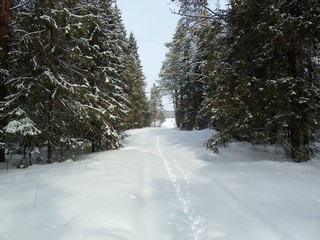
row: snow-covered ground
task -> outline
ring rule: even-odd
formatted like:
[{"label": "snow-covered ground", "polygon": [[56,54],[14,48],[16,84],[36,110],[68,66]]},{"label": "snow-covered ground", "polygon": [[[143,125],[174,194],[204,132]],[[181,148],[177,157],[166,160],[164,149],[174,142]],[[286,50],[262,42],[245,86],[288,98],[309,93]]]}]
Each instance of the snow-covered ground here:
[{"label": "snow-covered ground", "polygon": [[202,141],[211,135],[209,130],[186,132],[171,128],[167,122],[166,128],[150,128],[128,131],[127,145],[123,149],[85,155],[76,161],[69,161],[48,165],[37,165],[24,169],[0,170],[0,240],[7,240],[76,240],[80,239],[95,240],[318,240],[320,235],[320,162],[316,159],[308,163],[298,164],[287,162],[269,148],[254,147],[243,143],[234,143],[230,149],[222,150],[219,156],[201,148]]},{"label": "snow-covered ground", "polygon": [[176,127],[175,118],[167,118],[164,123],[161,124],[161,127],[168,128],[172,128]]}]

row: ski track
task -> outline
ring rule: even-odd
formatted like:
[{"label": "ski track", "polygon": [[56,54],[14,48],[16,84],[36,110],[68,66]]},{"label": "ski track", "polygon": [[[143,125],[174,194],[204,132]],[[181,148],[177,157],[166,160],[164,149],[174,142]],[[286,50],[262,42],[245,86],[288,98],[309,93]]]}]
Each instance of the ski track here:
[{"label": "ski track", "polygon": [[157,136],[157,147],[158,153],[163,162],[171,184],[173,188],[177,198],[181,205],[182,210],[186,218],[193,236],[192,237],[193,240],[207,240],[207,220],[198,213],[195,208],[192,204],[190,197],[191,193],[189,187],[190,182],[188,178],[189,173],[183,170],[183,168],[178,164],[176,159],[169,161],[164,155],[161,149],[159,136]]},{"label": "ski track", "polygon": [[[178,200],[181,205],[181,209],[186,218],[193,236],[192,237],[193,240],[208,240],[207,231],[207,220],[199,214],[193,205],[190,196],[191,194],[189,186],[191,182],[188,177],[190,173],[184,170],[178,162],[176,158],[167,158],[161,149],[160,136],[157,136],[156,141],[157,150],[156,151],[137,148],[138,151],[158,155],[161,159],[165,167],[165,171],[167,172],[169,180]],[[213,182],[221,191],[226,197],[228,199],[240,209],[256,220],[256,222],[260,223],[262,228],[274,235],[274,239],[281,240],[297,240],[279,226],[239,198],[233,191],[220,181],[213,178]],[[95,164],[103,162],[103,153],[97,153],[91,157],[91,161],[86,160],[78,164],[84,169],[92,168]],[[149,162],[145,160],[144,167],[144,173],[141,180],[142,192],[142,199],[144,199],[147,191],[148,174],[150,169]],[[146,206],[147,202],[143,204],[144,210],[148,216],[149,206]],[[148,238],[153,231],[148,231],[144,233]],[[59,167],[57,170],[62,171]]]},{"label": "ski track", "polygon": [[[154,218],[153,207],[148,200],[148,193],[150,193],[151,189],[149,184],[150,182],[150,164],[149,160],[144,160],[143,167],[143,174],[140,179],[141,183],[140,182],[141,190],[141,200],[142,212],[145,214],[140,215],[140,226],[145,226],[149,225],[149,228],[147,229],[143,227],[142,230],[142,236],[146,239],[152,239],[152,235],[156,232],[155,227],[156,225],[157,227],[156,221]],[[149,224],[151,222],[154,224]],[[138,151],[142,151],[140,150],[138,149]]]},{"label": "ski track", "polygon": [[262,228],[263,228],[270,232],[274,235],[275,239],[282,240],[295,240],[295,238],[289,234],[289,233],[282,229],[276,224],[259,212],[246,203],[242,200],[231,190],[219,181],[217,179],[213,179],[214,184],[218,186],[218,187],[226,196],[230,200],[239,207],[237,208],[243,210],[255,219],[257,220],[257,222],[261,224]]},{"label": "ski track", "polygon": [[[207,220],[198,213],[195,208],[192,204],[190,197],[191,193],[190,191],[189,184],[191,183],[188,177],[190,173],[185,171],[178,162],[176,158],[168,158],[164,155],[161,149],[160,138],[161,137],[157,136],[157,147],[158,153],[164,164],[171,184],[180,203],[181,203],[183,212],[188,220],[192,232],[194,240],[204,240],[208,239],[207,232]],[[246,203],[224,184],[216,179],[213,178],[213,182],[221,192],[221,194],[225,195],[227,199],[239,209],[247,214],[258,221],[255,221],[260,224],[262,229],[264,229],[275,237],[272,239],[283,240],[296,240],[292,235],[283,229],[275,223]]]}]

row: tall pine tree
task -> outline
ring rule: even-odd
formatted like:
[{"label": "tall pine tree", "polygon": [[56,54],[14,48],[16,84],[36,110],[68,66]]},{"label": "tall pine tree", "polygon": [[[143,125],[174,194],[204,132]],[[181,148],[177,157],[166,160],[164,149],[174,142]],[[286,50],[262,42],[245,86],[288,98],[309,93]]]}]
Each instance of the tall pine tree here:
[{"label": "tall pine tree", "polygon": [[201,110],[204,104],[204,100],[205,84],[203,80],[203,65],[206,60],[200,46],[201,38],[200,40],[199,30],[209,23],[206,14],[206,1],[181,1],[179,13],[182,16],[178,23],[172,42],[166,45],[169,49],[167,54],[160,73],[160,84],[165,91],[169,93],[172,97],[175,109],[177,126],[184,130],[201,129],[206,128],[208,124],[208,120]]}]

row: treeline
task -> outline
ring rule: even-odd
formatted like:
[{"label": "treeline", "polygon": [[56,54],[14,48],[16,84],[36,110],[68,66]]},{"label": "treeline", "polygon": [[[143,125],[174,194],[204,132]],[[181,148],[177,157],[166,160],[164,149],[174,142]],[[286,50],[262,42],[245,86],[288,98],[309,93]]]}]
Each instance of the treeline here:
[{"label": "treeline", "polygon": [[63,159],[63,151],[69,148],[73,143],[90,142],[92,151],[102,148],[116,148],[120,147],[121,133],[127,129],[148,126],[150,122],[149,104],[145,92],[145,79],[139,57],[137,43],[133,34],[127,34],[121,18],[121,12],[113,1],[109,0],[32,0],[28,1],[22,0],[1,0],[1,11],[10,14],[9,26],[1,22],[1,32],[8,32],[1,35],[1,104],[1,142],[6,144],[7,149],[20,149],[24,154],[24,159],[36,146],[46,148],[46,161],[51,162]]},{"label": "treeline", "polygon": [[168,50],[160,75],[160,85],[172,96],[176,112],[177,126],[184,130],[199,129],[211,126],[218,130],[218,134],[205,141],[205,147],[217,151],[220,146],[226,146],[231,140],[242,140],[257,144],[277,144],[282,146],[288,157],[297,162],[306,161],[313,157],[318,151],[314,143],[319,130],[320,110],[320,12],[320,4],[318,0],[287,1],[273,0],[264,1],[244,0],[233,0],[223,9],[218,8],[214,10],[205,0],[190,1],[180,0],[178,13],[181,17],[172,41],[167,44]]}]

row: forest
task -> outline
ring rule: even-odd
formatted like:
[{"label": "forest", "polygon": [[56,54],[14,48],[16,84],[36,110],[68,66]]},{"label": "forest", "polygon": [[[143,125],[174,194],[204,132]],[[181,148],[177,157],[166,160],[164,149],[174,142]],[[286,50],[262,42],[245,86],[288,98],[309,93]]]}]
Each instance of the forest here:
[{"label": "forest", "polygon": [[5,159],[5,149],[19,150],[23,156],[25,166],[31,164],[31,153],[38,149],[47,151],[43,162],[63,161],[65,152],[73,148],[81,149],[90,147],[91,151],[120,147],[124,130],[149,126],[159,114],[157,109],[161,108],[161,93],[169,94],[174,104],[176,124],[182,130],[189,130],[211,128],[218,131],[203,143],[205,147],[216,152],[233,141],[244,141],[254,144],[275,144],[281,146],[288,159],[297,162],[307,161],[318,153],[317,145],[320,115],[320,74],[319,44],[320,36],[320,3],[316,0],[269,0],[265,1],[247,0],[232,0],[224,7],[214,5],[206,0],[172,0],[178,7],[172,12],[181,16],[172,39],[166,46],[168,50],[159,75],[158,86],[153,86],[151,100],[145,94],[145,78],[138,52],[138,44],[133,33],[127,33],[121,18],[121,11],[114,0],[1,0],[0,21],[0,161]]},{"label": "forest", "polygon": [[219,132],[206,140],[204,146],[218,153],[220,147],[226,146],[233,141],[245,141],[255,144],[276,144],[282,147],[287,158],[295,162],[309,161],[318,151],[316,144],[318,139],[320,110],[319,100],[320,80],[319,76],[320,58],[319,44],[320,36],[320,3],[316,0],[304,0],[300,1],[290,0],[283,1],[277,0],[258,1],[254,0],[230,0],[225,8],[212,6],[212,2],[204,0],[195,1],[179,0],[179,10],[173,12],[181,16],[176,28],[172,41],[166,44],[168,51],[160,73],[159,84],[173,100],[176,114],[177,126],[184,130],[202,129],[209,127],[215,128]]},{"label": "forest", "polygon": [[150,120],[149,102],[145,92],[145,79],[138,53],[138,46],[134,35],[127,33],[121,18],[121,12],[114,1],[84,0],[41,1],[37,0],[6,0],[1,2],[1,13],[0,38],[1,52],[0,56],[1,66],[0,76],[1,110],[1,157],[3,161],[5,145],[8,151],[19,151],[23,156],[25,166],[32,164],[31,152],[45,150],[45,157],[40,161],[49,162],[64,160],[64,153],[73,148],[81,149],[90,147],[92,152],[101,149],[117,148],[121,146],[121,141],[123,131],[128,129],[149,126]]}]

